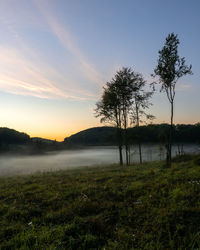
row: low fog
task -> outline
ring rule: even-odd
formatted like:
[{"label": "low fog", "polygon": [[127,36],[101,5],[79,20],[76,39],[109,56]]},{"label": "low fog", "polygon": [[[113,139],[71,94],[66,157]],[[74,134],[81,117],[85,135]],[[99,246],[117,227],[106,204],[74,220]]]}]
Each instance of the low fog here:
[{"label": "low fog", "polygon": [[[76,150],[69,150],[52,152],[44,155],[24,156],[20,155],[16,156],[14,155],[0,156],[0,176],[6,176],[26,174],[30,174],[38,172],[42,172],[59,170],[64,169],[69,169],[87,166],[102,166],[102,165],[118,163],[119,161],[118,151],[117,147],[95,147],[91,148]],[[143,157],[144,161],[165,160],[165,148],[158,145],[144,145],[142,148]],[[183,150],[187,153],[195,153],[199,151],[199,146],[191,144],[189,145],[184,145]],[[137,149],[137,146],[131,148],[131,162],[139,162],[139,157]],[[178,151],[178,147],[174,145],[173,150],[173,155],[176,155]]]},{"label": "low fog", "polygon": [[44,155],[24,156],[18,155],[0,156],[0,176],[8,175],[29,174],[37,172],[52,171],[64,169],[69,169],[87,166],[97,166],[106,164],[111,163],[118,163],[118,152],[116,147],[103,148],[99,147],[101,148],[96,148],[76,150],[69,150],[50,152]]}]

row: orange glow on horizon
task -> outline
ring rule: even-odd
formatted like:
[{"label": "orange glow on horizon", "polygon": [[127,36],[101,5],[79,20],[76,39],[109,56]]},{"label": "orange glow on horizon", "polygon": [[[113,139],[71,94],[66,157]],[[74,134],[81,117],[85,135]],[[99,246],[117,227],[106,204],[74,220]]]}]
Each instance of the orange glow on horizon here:
[{"label": "orange glow on horizon", "polygon": [[106,124],[101,124],[97,122],[98,123],[90,124],[89,124],[85,126],[74,126],[74,129],[66,129],[60,130],[62,129],[55,131],[55,130],[51,132],[49,128],[47,132],[46,130],[45,132],[41,130],[39,131],[33,131],[21,130],[15,129],[17,130],[26,133],[31,137],[38,137],[46,139],[55,140],[59,142],[65,141],[64,140],[65,138],[77,133],[84,130],[94,127],[106,126]]},{"label": "orange glow on horizon", "polygon": [[[90,126],[89,125],[85,127],[81,127],[71,130],[69,130],[65,133],[64,131],[60,132],[55,132],[55,131],[51,133],[50,131],[46,132],[45,133],[41,131],[37,133],[38,132],[30,132],[30,133],[23,131],[24,132],[30,135],[30,137],[38,137],[46,139],[55,140],[59,142],[65,141],[64,140],[65,138],[70,136],[79,132],[93,127],[110,126],[112,126],[108,124],[104,124],[98,123],[100,124],[94,124]],[[199,122],[197,121],[190,121],[186,119],[186,120],[175,121],[174,125],[181,124],[195,124]],[[170,123],[167,121],[159,121],[151,123],[153,124]],[[143,125],[145,125],[144,123]],[[142,124],[141,125],[142,127]]]}]

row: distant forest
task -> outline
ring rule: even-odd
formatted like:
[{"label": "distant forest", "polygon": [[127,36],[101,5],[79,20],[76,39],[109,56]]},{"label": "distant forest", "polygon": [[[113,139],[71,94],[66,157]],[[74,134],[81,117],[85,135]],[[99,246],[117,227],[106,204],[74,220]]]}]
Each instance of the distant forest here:
[{"label": "distant forest", "polygon": [[[116,136],[117,129],[113,127],[105,127],[96,127],[87,129],[65,138],[63,142],[58,142],[54,140],[45,139],[37,137],[31,138],[28,134],[11,129],[7,128],[0,128],[0,153],[9,152],[17,153],[34,154],[38,154],[48,152],[46,151],[60,150],[79,147],[90,146],[106,146],[117,145]],[[151,125],[142,126],[138,127],[128,128],[128,140],[130,145],[136,143],[137,143],[139,137],[142,143],[159,143],[164,144],[166,141],[167,132],[170,125],[166,124],[149,124]],[[173,133],[174,139],[174,143],[200,143],[200,123],[192,125],[188,125],[182,124],[174,125]]]},{"label": "distant forest", "polygon": [[[83,145],[87,146],[91,145],[117,145],[116,136],[116,128],[112,127],[94,127],[96,128],[91,128],[80,132],[73,135],[69,137],[65,138],[64,142],[69,145]],[[168,133],[170,126],[169,124],[149,124],[151,125],[142,126],[138,127],[128,128],[128,138],[129,144],[137,143],[139,137],[142,143],[166,143]],[[173,133],[174,143],[200,143],[200,123],[192,125],[188,125],[182,124],[174,125],[173,129]]]},{"label": "distant forest", "polygon": [[48,151],[55,150],[63,149],[64,145],[61,143],[51,140],[36,137],[32,138],[27,134],[22,132],[16,131],[16,130],[4,127],[0,127],[0,153],[4,153],[6,152],[20,154],[39,154],[44,153]]}]

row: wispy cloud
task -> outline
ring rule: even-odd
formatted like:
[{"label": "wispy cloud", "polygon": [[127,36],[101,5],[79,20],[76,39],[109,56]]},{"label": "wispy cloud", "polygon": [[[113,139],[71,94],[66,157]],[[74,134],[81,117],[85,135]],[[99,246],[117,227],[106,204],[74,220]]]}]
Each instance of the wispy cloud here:
[{"label": "wispy cloud", "polygon": [[[96,99],[96,94],[86,88],[80,84],[78,84],[65,73],[64,74],[59,71],[59,68],[51,67],[50,63],[43,61],[37,47],[34,48],[29,46],[20,31],[19,32],[17,27],[23,27],[22,18],[20,20],[13,18],[14,11],[11,4],[5,4],[4,8],[6,8],[5,15],[2,11],[0,18],[0,23],[8,32],[12,37],[12,41],[13,45],[6,46],[1,43],[0,48],[0,90],[11,93],[23,95],[28,95],[43,98],[63,98],[79,100],[90,100]],[[82,64],[89,68],[88,72],[92,72],[92,68],[82,59]],[[89,75],[95,78],[96,71],[95,71]],[[72,50],[74,49],[74,53],[80,54],[77,50],[77,53],[72,43]],[[46,25],[42,25],[43,28]]]},{"label": "wispy cloud", "polygon": [[58,77],[61,77],[58,73],[48,67],[46,69],[44,65],[37,64],[39,65],[37,66],[29,60],[23,57],[23,56],[18,50],[11,48],[7,47],[0,47],[0,89],[7,92],[12,93],[24,95],[29,95],[42,98],[63,98],[84,100],[89,98],[90,99],[92,98],[92,94],[87,94],[78,89],[72,89],[68,91],[63,90],[51,82],[51,75]]},{"label": "wispy cloud", "polygon": [[55,15],[52,11],[49,0],[48,2],[44,0],[45,1],[34,0],[38,8],[44,17],[47,23],[54,34],[66,50],[71,52],[71,53],[76,59],[79,63],[81,72],[86,76],[88,80],[89,80],[95,84],[99,85],[101,88],[104,82],[102,75],[96,70],[94,64],[90,63],[86,56],[84,54],[76,44],[76,40],[72,34],[67,28],[66,25],[64,26],[59,22]]}]

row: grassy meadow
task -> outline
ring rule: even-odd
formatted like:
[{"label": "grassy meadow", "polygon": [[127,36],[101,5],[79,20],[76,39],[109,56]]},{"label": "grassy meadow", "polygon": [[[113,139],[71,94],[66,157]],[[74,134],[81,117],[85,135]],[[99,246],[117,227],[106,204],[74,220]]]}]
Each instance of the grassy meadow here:
[{"label": "grassy meadow", "polygon": [[0,249],[149,249],[200,249],[200,156],[186,156],[182,159],[176,158],[173,163],[171,169],[165,168],[163,162],[146,163],[142,165],[138,165],[119,167],[118,165],[43,173],[31,175],[0,178]]}]

